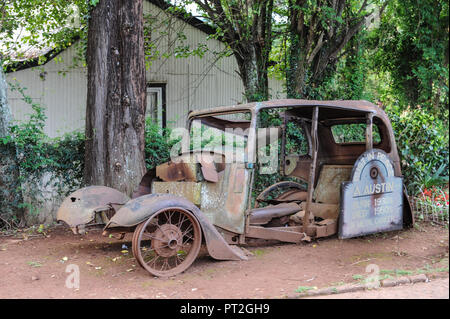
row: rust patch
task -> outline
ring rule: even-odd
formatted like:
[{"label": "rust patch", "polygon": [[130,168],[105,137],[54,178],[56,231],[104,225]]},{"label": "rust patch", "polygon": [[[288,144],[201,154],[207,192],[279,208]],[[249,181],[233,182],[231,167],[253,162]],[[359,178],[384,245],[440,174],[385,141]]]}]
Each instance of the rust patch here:
[{"label": "rust patch", "polygon": [[[339,214],[339,205],[337,204],[330,204],[316,203],[312,202],[309,207],[311,212],[314,216],[319,217],[325,219],[337,219],[337,218]],[[302,202],[300,205],[301,209],[304,210],[306,209],[306,202]]]},{"label": "rust patch", "polygon": [[153,193],[166,193],[183,197],[187,199],[196,205],[200,205],[201,201],[201,190],[202,184],[195,182],[153,182]]},{"label": "rust patch", "polygon": [[162,180],[166,182],[173,182],[185,180],[188,181],[196,181],[196,163],[187,163],[181,162],[179,163],[169,162],[156,166],[156,176]]},{"label": "rust patch", "polygon": [[342,182],[350,180],[353,165],[323,165],[321,168],[319,177],[317,185],[315,189],[313,198],[317,203],[338,204],[340,203],[340,194],[339,190]]},{"label": "rust patch", "polygon": [[219,180],[218,173],[212,158],[206,160],[202,158],[200,161],[202,174],[203,174],[203,178],[207,181],[216,183]]},{"label": "rust patch", "polygon": [[[75,233],[76,233],[79,226],[83,226],[93,221],[95,217],[95,212],[113,210],[113,203],[117,207],[126,203],[130,199],[126,195],[114,189],[103,186],[90,186],[78,190],[68,196],[63,202],[57,212],[57,221],[63,221],[70,226]],[[105,212],[104,221],[105,222],[112,216],[106,216]]]}]

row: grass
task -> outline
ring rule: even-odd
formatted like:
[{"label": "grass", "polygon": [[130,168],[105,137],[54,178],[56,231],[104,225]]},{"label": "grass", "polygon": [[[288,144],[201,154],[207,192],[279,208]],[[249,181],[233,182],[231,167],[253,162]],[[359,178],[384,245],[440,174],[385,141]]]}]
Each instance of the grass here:
[{"label": "grass", "polygon": [[[406,276],[422,274],[428,274],[442,272],[449,272],[448,259],[444,258],[438,263],[442,263],[444,265],[441,267],[437,267],[433,268],[430,264],[426,264],[423,268],[419,268],[415,270],[395,269],[384,269],[380,270],[380,274],[379,279],[381,281],[385,279],[392,279],[396,277],[402,276]],[[364,275],[358,274],[352,275],[352,279],[361,283],[367,283],[370,278],[366,278]]]},{"label": "grass", "polygon": [[408,270],[398,269],[390,270],[386,270],[382,269],[381,271],[380,269],[380,274],[385,274],[399,276],[413,275],[414,273],[414,271]]},{"label": "grass", "polygon": [[257,257],[262,257],[266,252],[264,250],[260,249],[257,249],[251,252]]},{"label": "grass", "polygon": [[355,280],[360,281],[358,280],[363,280],[364,278],[364,276],[359,274],[355,274],[357,275],[353,275],[352,278]]},{"label": "grass", "polygon": [[341,281],[339,282],[337,282],[331,283],[331,286],[340,286],[345,285],[345,282]]},{"label": "grass", "polygon": [[27,264],[34,268],[37,268],[42,266],[42,264],[36,261],[31,261],[27,262]]},{"label": "grass", "polygon": [[300,293],[302,293],[310,290],[317,289],[317,287],[305,286],[299,286],[295,291],[295,292]]}]

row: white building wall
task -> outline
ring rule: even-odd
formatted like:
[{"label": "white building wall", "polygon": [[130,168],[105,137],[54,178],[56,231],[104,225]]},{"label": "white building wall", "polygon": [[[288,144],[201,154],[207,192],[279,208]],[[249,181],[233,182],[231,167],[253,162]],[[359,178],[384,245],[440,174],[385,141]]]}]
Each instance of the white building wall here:
[{"label": "white building wall", "polygon": [[[160,39],[157,44],[158,50],[163,53],[169,51],[178,31],[182,31],[186,37],[183,43],[192,49],[197,47],[198,43],[206,44],[209,50],[203,57],[191,56],[187,58],[163,58],[153,61],[147,72],[147,83],[166,83],[167,122],[171,126],[184,126],[189,110],[209,108],[219,106],[238,104],[243,102],[243,85],[236,71],[238,68],[234,57],[230,56],[216,61],[215,56],[210,52],[219,52],[225,49],[224,44],[214,39],[207,40],[207,34],[177,18],[171,17],[170,22],[172,26],[168,31],[167,28],[152,30],[152,39]],[[7,74],[7,82],[16,83],[26,88],[26,93],[36,102],[46,107],[46,114],[48,118],[46,123],[45,132],[52,137],[76,130],[83,130],[85,123],[85,111],[87,88],[87,72],[85,67],[73,67],[73,59],[76,55],[76,48],[72,46],[65,50],[54,59],[41,66],[27,69]],[[15,120],[26,120],[32,108],[23,102],[19,94],[10,90],[9,100]],[[146,0],[144,4],[144,13],[150,13],[158,19],[166,19],[171,16]],[[273,98],[284,98],[281,81],[270,80],[269,84]],[[169,35],[162,36],[160,32],[169,32]]]}]

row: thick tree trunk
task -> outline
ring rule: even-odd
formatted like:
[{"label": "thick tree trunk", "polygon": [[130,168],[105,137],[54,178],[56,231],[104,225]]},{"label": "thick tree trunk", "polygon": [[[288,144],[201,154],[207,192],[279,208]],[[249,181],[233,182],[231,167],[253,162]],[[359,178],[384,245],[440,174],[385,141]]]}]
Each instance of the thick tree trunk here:
[{"label": "thick tree trunk", "polygon": [[239,69],[239,73],[244,85],[244,94],[247,102],[262,101],[269,99],[267,66],[261,68],[261,65],[267,65],[268,55],[264,55],[258,49],[251,45],[247,45],[244,49],[239,50],[247,52],[243,59],[237,57],[237,62]]},{"label": "thick tree trunk", "polygon": [[100,0],[96,7],[91,10],[91,17],[89,22],[87,55],[88,73],[88,87],[86,117],[86,145],[84,178],[87,185],[103,185],[115,188],[131,196],[145,172],[144,150],[145,142],[144,136],[145,122],[146,87],[143,36],[143,0],[132,1],[124,0]]},{"label": "thick tree trunk", "polygon": [[[20,188],[20,175],[16,149],[13,141],[12,140],[5,144],[0,142],[0,227],[7,226],[13,222],[21,220],[23,217],[23,210],[18,207],[23,201],[23,197]],[[11,115],[7,98],[7,84],[3,72],[1,60],[0,61],[0,138],[4,138],[10,135],[9,127],[11,119]]]}]

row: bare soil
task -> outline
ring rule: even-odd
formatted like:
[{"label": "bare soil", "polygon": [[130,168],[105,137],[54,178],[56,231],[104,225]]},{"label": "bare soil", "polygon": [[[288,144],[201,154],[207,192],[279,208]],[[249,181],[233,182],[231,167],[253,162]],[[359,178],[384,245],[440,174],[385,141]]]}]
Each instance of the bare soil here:
[{"label": "bare soil", "polygon": [[[370,264],[376,264],[383,274],[391,274],[396,268],[399,275],[422,272],[443,272],[448,274],[449,229],[421,223],[417,228],[343,240],[334,237],[301,244],[281,244],[246,248],[253,254],[248,261],[215,261],[204,252],[187,271],[174,277],[165,279],[153,277],[138,265],[131,253],[131,234],[127,234],[124,240],[102,237],[100,231],[92,231],[85,235],[73,235],[71,231],[60,226],[47,230],[45,238],[42,234],[25,240],[21,234],[0,237],[0,298],[189,298],[279,298],[294,294],[299,287],[326,287],[355,282],[368,274],[365,267]],[[66,272],[67,265],[79,265],[80,275],[80,289],[66,287],[66,280],[70,273]]]},{"label": "bare soil", "polygon": [[432,279],[431,282],[425,283],[408,284],[394,287],[366,290],[363,292],[354,292],[348,293],[327,295],[314,297],[314,299],[449,299],[449,277],[445,278],[440,278]]}]

